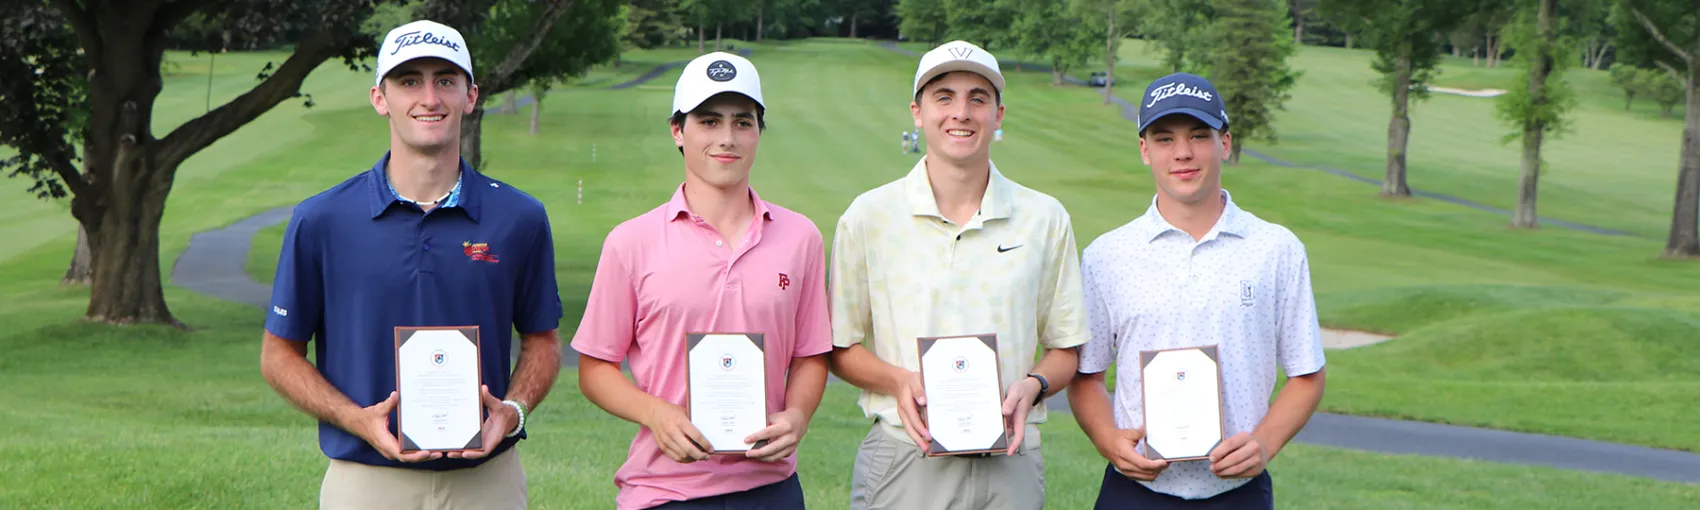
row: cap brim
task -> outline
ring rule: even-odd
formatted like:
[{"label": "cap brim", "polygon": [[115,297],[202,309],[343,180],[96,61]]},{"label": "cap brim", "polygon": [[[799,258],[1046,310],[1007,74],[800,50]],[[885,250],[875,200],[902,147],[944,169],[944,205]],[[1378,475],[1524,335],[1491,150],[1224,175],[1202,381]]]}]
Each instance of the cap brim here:
[{"label": "cap brim", "polygon": [[1182,107],[1167,110],[1152,118],[1147,119],[1142,117],[1138,132],[1142,135],[1150,125],[1163,118],[1174,115],[1187,115],[1202,121],[1213,129],[1221,130],[1225,124],[1223,121],[1216,116],[1195,108]]},{"label": "cap brim", "polygon": [[735,94],[747,98],[756,103],[758,107],[765,111],[766,107],[764,103],[759,99],[739,91],[731,90],[722,90],[712,92],[704,96],[696,98],[683,102],[674,104],[674,110],[669,116],[681,113],[687,113],[695,109],[703,103],[716,96],[722,94]]},{"label": "cap brim", "polygon": [[969,60],[952,60],[933,67],[920,77],[914,84],[913,94],[918,94],[927,83],[938,76],[951,72],[960,71],[967,71],[980,75],[990,81],[999,95],[1005,86],[1005,82],[1001,74],[982,64]]}]

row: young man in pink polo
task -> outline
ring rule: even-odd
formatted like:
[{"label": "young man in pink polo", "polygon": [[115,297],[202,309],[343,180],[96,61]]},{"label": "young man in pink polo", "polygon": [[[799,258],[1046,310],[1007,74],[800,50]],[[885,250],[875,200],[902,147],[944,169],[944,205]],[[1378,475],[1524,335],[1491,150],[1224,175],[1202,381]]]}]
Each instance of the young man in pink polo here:
[{"label": "young man in pink polo", "polygon": [[[667,508],[799,509],[804,505],[794,454],[824,391],[831,337],[825,286],[824,246],[819,230],[807,217],[763,201],[749,185],[749,174],[764,125],[764,107],[758,73],[747,59],[718,51],[698,58],[687,65],[675,88],[671,133],[685,163],[685,179],[669,202],[615,227],[605,240],[584,316],[571,346],[580,353],[579,384],[586,397],[613,415],[641,425],[626,461],[615,474],[619,509]],[[711,444],[693,424],[686,410],[688,399],[688,334],[706,332],[751,332],[763,334],[767,426],[742,439],[755,446],[743,454],[711,455],[714,450],[742,449],[743,445]],[[636,385],[621,372],[621,361],[629,362]]]}]

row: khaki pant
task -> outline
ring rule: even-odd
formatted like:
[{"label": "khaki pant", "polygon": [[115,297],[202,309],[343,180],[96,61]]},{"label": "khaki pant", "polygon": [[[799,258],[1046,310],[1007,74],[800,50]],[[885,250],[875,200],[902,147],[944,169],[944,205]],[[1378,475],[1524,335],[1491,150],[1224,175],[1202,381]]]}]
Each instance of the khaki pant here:
[{"label": "khaki pant", "polygon": [[525,474],[518,457],[517,448],[510,449],[474,468],[445,471],[436,471],[381,467],[332,459],[322,483],[319,506],[323,510],[343,510],[394,509],[398,510],[525,509],[527,505],[527,490]]},{"label": "khaki pant", "polygon": [[926,457],[916,446],[895,437],[876,423],[859,448],[853,471],[850,506],[852,510],[900,509],[953,510],[1038,510],[1044,506],[1045,492],[1044,470],[1038,428],[1031,424],[1027,425],[1025,447],[1014,456],[966,457]]}]

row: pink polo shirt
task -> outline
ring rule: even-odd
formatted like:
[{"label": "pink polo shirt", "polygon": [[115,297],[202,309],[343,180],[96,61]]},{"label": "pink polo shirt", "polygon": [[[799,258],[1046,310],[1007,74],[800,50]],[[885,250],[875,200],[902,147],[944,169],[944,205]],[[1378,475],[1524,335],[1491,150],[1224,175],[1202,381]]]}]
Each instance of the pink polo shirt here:
[{"label": "pink polo shirt", "polygon": [[[820,355],[832,349],[825,285],[824,248],[820,232],[808,217],[764,202],[751,190],[756,216],[740,243],[732,243],[687,208],[681,185],[669,203],[614,227],[605,240],[583,318],[571,345],[579,353],[611,362],[629,361],[637,388],[682,407],[687,403],[686,332],[747,331],[764,333],[767,367],[767,399],[770,412],[785,410],[786,373],[793,358]],[[690,464],[675,463],[658,448],[648,427],[641,428],[631,444],[627,460],[615,474],[618,509],[643,509],[669,502],[737,492],[785,480],[795,472],[795,454],[773,464],[724,454]]]}]

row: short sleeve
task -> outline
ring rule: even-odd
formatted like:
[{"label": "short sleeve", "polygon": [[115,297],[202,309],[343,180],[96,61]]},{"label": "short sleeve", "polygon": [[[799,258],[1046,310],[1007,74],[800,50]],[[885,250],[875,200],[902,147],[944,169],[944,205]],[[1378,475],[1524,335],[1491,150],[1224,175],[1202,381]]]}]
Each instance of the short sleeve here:
[{"label": "short sleeve", "polygon": [[1114,362],[1116,353],[1115,336],[1107,305],[1101,294],[1101,272],[1095,269],[1098,263],[1094,250],[1088,249],[1082,257],[1082,280],[1084,307],[1087,320],[1089,339],[1081,349],[1078,372],[1087,374],[1105,372]]},{"label": "short sleeve", "polygon": [[324,234],[315,230],[309,211],[297,205],[286,228],[272,286],[272,295],[265,325],[266,330],[277,337],[300,342],[310,341],[319,329],[323,314],[323,260],[318,237]]},{"label": "short sleeve", "polygon": [[615,229],[604,241],[584,313],[571,345],[575,351],[609,362],[619,362],[624,360],[635,338],[637,301],[632,278],[620,244],[619,230]]},{"label": "short sleeve", "polygon": [[828,353],[832,348],[832,328],[826,291],[825,248],[817,228],[805,217],[799,216],[800,220],[808,223],[811,234],[805,246],[807,260],[805,277],[801,287],[803,294],[798,303],[797,315],[795,319],[796,334],[794,357],[805,357]]},{"label": "short sleeve", "polygon": [[1303,246],[1294,238],[1283,256],[1283,272],[1278,303],[1278,329],[1279,333],[1277,353],[1282,370],[1290,377],[1310,374],[1321,370],[1325,364],[1325,359],[1308,266],[1308,257]]},{"label": "short sleeve", "polygon": [[532,229],[534,236],[531,250],[517,282],[514,307],[515,312],[515,328],[523,335],[556,329],[563,314],[563,308],[558,291],[553,240],[551,228],[545,212],[539,212],[537,223]]},{"label": "short sleeve", "polygon": [[832,332],[832,343],[835,347],[846,348],[863,343],[870,335],[872,323],[866,252],[866,247],[855,223],[854,203],[851,209],[838,219],[832,250],[830,280],[830,301]]},{"label": "short sleeve", "polygon": [[1087,325],[1083,307],[1081,272],[1078,249],[1069,216],[1064,211],[1053,226],[1052,244],[1049,264],[1038,300],[1040,336],[1041,343],[1047,348],[1060,349],[1076,347],[1088,342]]}]

